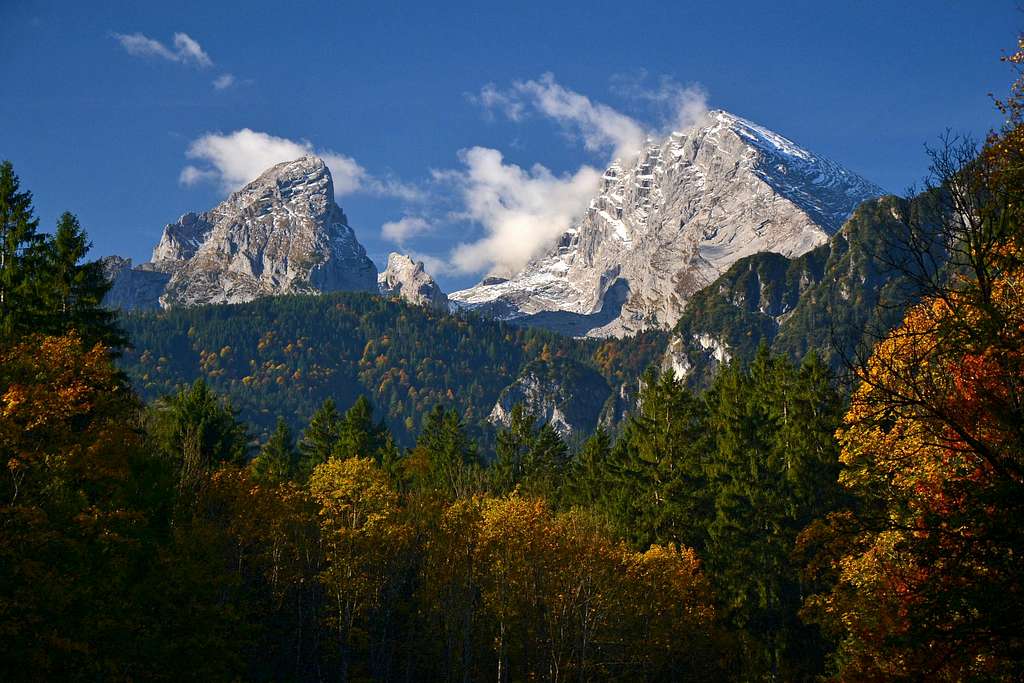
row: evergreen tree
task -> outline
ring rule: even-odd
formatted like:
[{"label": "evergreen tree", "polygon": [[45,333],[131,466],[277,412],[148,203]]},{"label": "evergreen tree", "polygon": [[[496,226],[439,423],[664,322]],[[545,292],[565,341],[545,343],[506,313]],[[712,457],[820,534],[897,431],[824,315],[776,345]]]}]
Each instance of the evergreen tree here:
[{"label": "evergreen tree", "polygon": [[447,412],[438,404],[428,415],[413,453],[410,465],[415,483],[421,490],[451,499],[467,494],[471,485],[473,470],[480,465],[475,444],[467,436],[462,421],[454,410]]},{"label": "evergreen tree", "polygon": [[292,432],[285,420],[279,416],[277,420],[276,427],[266,443],[250,464],[251,471],[258,480],[274,484],[294,479],[298,472],[299,460],[299,455],[296,449]]},{"label": "evergreen tree", "polygon": [[300,454],[299,475],[302,480],[306,480],[317,465],[326,462],[330,457],[338,441],[340,428],[340,416],[332,399],[327,397],[312,417],[298,444],[298,449]]},{"label": "evergreen tree", "polygon": [[175,395],[164,399],[151,409],[150,432],[159,448],[175,464],[179,474],[179,487],[184,491],[194,491],[201,486],[215,467],[222,463],[242,464],[249,448],[246,425],[237,420],[236,413],[227,402],[220,399],[201,378],[188,387],[183,388]]},{"label": "evergreen tree", "polygon": [[499,494],[506,493],[514,489],[516,485],[522,482],[524,474],[524,463],[536,437],[536,418],[525,410],[521,404],[516,404],[511,410],[509,427],[498,431],[495,449],[495,462],[491,465],[489,473],[493,490]]},{"label": "evergreen tree", "polygon": [[565,482],[564,494],[568,503],[589,508],[605,507],[602,502],[607,494],[607,472],[611,455],[612,441],[606,429],[600,424],[595,431],[583,444],[570,464],[570,473]]},{"label": "evergreen tree", "polygon": [[688,391],[670,372],[659,375],[652,369],[644,374],[638,404],[640,410],[629,418],[603,469],[609,487],[606,502],[615,526],[641,548],[654,543],[683,543],[699,549],[704,547],[711,514],[711,503],[708,491],[705,470],[711,448],[706,402]]},{"label": "evergreen tree", "polygon": [[716,381],[712,417],[715,439],[715,457],[707,469],[714,498],[714,518],[709,526],[708,563],[726,617],[741,636],[746,677],[768,676],[789,679],[813,676],[822,666],[823,646],[816,631],[805,627],[797,618],[801,600],[800,568],[793,559],[797,535],[810,520],[831,510],[836,502],[836,448],[832,436],[837,426],[839,399],[821,362],[811,356],[799,372],[783,357],[772,358],[763,344],[748,370],[734,364],[722,369]]},{"label": "evergreen tree", "polygon": [[568,463],[568,448],[557,432],[548,422],[538,431],[523,461],[523,476],[524,488],[533,495],[553,500]]},{"label": "evergreen tree", "polygon": [[716,381],[716,404],[714,410],[716,456],[709,469],[714,495],[715,516],[709,528],[708,561],[727,617],[735,628],[749,636],[742,644],[744,651],[743,662],[750,667],[744,676],[778,675],[780,654],[781,581],[786,575],[785,557],[789,550],[784,540],[786,492],[782,487],[782,470],[774,458],[773,447],[776,414],[773,406],[772,363],[766,346],[762,344],[749,372],[734,363],[722,369]]},{"label": "evergreen tree", "polygon": [[0,162],[0,337],[8,339],[33,329],[33,318],[39,314],[40,305],[37,282],[32,279],[33,272],[39,267],[43,237],[37,234],[38,220],[33,216],[32,195],[30,191],[20,191],[20,181],[10,161]]},{"label": "evergreen tree", "polygon": [[102,300],[111,287],[99,262],[81,263],[91,246],[76,217],[66,211],[59,219],[54,236],[41,251],[44,263],[40,274],[41,298],[47,317],[45,331],[51,334],[60,334],[68,330],[75,330],[87,344],[98,341],[110,347],[121,347],[127,342],[115,323],[116,313],[102,307]]},{"label": "evergreen tree", "polygon": [[352,406],[345,414],[339,425],[338,438],[331,455],[342,460],[352,457],[359,457],[377,459],[379,455],[378,451],[384,443],[383,427],[373,422],[373,407],[369,400],[364,395],[360,395]]}]

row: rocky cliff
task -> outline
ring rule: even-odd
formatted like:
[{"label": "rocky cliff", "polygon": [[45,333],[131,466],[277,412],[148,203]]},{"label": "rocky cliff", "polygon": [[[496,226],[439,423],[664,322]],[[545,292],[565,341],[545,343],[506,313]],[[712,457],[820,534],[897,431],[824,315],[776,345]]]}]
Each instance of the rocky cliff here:
[{"label": "rocky cliff", "polygon": [[412,304],[430,307],[442,311],[448,311],[448,298],[435,281],[425,270],[423,262],[416,262],[406,255],[393,252],[389,254],[386,269],[378,275],[378,285],[382,295],[402,298]]},{"label": "rocky cliff", "polygon": [[709,385],[719,365],[731,359],[750,361],[761,343],[798,362],[812,349],[836,370],[843,370],[846,360],[867,349],[901,320],[907,303],[917,298],[912,280],[896,265],[900,260],[898,235],[903,233],[902,223],[911,214],[934,227],[942,219],[940,202],[926,194],[909,201],[890,196],[863,203],[839,232],[826,243],[801,256],[793,258],[763,252],[740,260],[693,298],[672,332],[662,366],[696,387]]},{"label": "rocky cliff", "polygon": [[335,202],[331,173],[321,159],[311,156],[275,165],[207,213],[185,213],[177,222],[167,225],[149,263],[134,269],[121,268],[111,293],[121,293],[107,301],[125,308],[151,307],[148,288],[137,297],[131,295],[140,289],[132,284],[136,279],[156,283],[156,275],[140,276],[140,272],[161,274],[167,280],[157,299],[161,307],[243,302],[267,295],[337,291],[377,291],[376,269],[357,240],[341,208]]},{"label": "rocky cliff", "polygon": [[591,433],[596,427],[603,408],[612,391],[605,379],[594,369],[571,359],[558,358],[550,360],[537,360],[524,367],[514,383],[502,391],[488,419],[495,425],[509,426],[512,409],[521,403],[527,412],[537,417],[539,422],[550,424],[562,437],[571,438]]}]

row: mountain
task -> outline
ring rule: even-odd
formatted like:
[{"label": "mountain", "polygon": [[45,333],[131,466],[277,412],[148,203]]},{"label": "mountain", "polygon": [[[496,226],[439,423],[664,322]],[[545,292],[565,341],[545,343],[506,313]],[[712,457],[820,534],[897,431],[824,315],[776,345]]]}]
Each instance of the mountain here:
[{"label": "mountain", "polygon": [[[798,363],[811,349],[836,370],[842,369],[846,360],[869,348],[902,320],[906,304],[917,299],[913,281],[899,267],[901,246],[897,238],[910,216],[923,225],[937,225],[942,218],[942,203],[931,193],[908,200],[887,196],[864,202],[831,240],[794,259],[771,253],[756,254],[737,261],[710,285],[694,295],[672,331],[663,364],[696,388],[709,385],[718,367],[729,360],[750,361],[761,343]],[[936,255],[936,263],[941,263],[944,257]]]},{"label": "mountain", "polygon": [[477,286],[448,295],[455,305],[518,323],[538,325],[576,336],[620,336],[651,328],[669,328],[679,319],[690,298],[741,258],[766,251],[796,258],[827,241],[861,201],[884,194],[881,189],[861,177],[767,129],[723,111],[711,111],[687,133],[674,133],[660,143],[649,143],[630,161],[616,160],[604,173],[600,189],[582,218],[547,253],[531,261],[520,273],[510,279],[488,278]]},{"label": "mountain", "polygon": [[[377,291],[376,268],[358,241],[341,208],[335,203],[332,177],[325,163],[317,157],[310,156],[275,165],[207,213],[188,213],[166,227],[149,264],[119,270],[108,303],[125,309],[185,306],[209,303],[238,303],[269,295],[339,291]],[[162,277],[166,281],[154,300],[155,283]]]},{"label": "mountain", "polygon": [[423,262],[414,262],[409,256],[393,252],[389,254],[386,269],[378,275],[378,285],[382,295],[401,298],[412,304],[431,307],[446,312],[449,307],[448,298],[435,281],[425,270]]}]

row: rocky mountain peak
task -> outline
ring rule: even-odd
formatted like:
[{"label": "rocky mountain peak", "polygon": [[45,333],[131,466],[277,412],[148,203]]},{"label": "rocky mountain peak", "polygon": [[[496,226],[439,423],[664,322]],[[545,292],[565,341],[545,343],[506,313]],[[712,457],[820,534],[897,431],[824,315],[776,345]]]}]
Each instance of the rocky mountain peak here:
[{"label": "rocky mountain peak", "polygon": [[860,202],[883,193],[881,189],[850,171],[761,126],[724,111],[710,111],[691,129],[645,145],[630,161],[617,160],[604,171],[598,191],[585,212],[546,253],[532,260],[522,272],[503,282],[490,281],[449,295],[455,304],[506,319],[543,326],[578,336],[625,335],[653,327],[668,328],[677,321],[690,297],[742,257],[765,251],[796,257],[827,241]]},{"label": "rocky mountain peak", "polygon": [[[342,209],[335,203],[332,176],[322,158],[306,156],[295,160],[276,164],[212,209],[202,213],[187,213],[166,227],[149,263],[138,268],[163,273],[169,277],[159,297],[160,307],[248,301],[261,296],[291,293],[311,293],[341,290],[376,291],[376,269],[355,236]],[[139,302],[137,306],[148,307],[152,302]]]},{"label": "rocky mountain peak", "polygon": [[394,252],[389,254],[386,269],[378,275],[378,283],[381,293],[386,296],[399,296],[412,304],[426,306],[444,311],[448,311],[448,297],[440,288],[434,279],[426,272],[422,261],[417,262],[407,255]]}]

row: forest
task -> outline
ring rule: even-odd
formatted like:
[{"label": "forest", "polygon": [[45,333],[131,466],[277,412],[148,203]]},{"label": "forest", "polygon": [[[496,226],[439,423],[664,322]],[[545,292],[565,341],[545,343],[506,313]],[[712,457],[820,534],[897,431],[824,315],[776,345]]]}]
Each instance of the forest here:
[{"label": "forest", "polygon": [[[897,325],[860,354],[850,351],[848,386],[812,348],[798,364],[762,342],[748,359],[724,364],[700,391],[657,368],[654,337],[597,343],[423,310],[367,296],[343,295],[164,313],[150,328],[101,307],[107,283],[76,217],[66,212],[51,233],[40,232],[32,202],[9,161],[0,165],[0,451],[0,675],[4,680],[679,681],[1020,680],[1024,675],[1024,524],[1024,79],[998,104],[1007,122],[979,145],[951,139],[934,151],[931,195],[948,218],[938,224],[908,210],[893,225],[892,264],[912,286]],[[521,406],[491,438],[479,439],[477,425],[496,397],[498,379],[549,356],[586,363],[614,385],[636,384],[636,407],[616,426],[570,444]],[[334,317],[345,335],[319,337],[311,311]],[[291,317],[295,338],[278,338],[279,317]],[[135,354],[135,344],[165,348],[166,354]],[[1024,44],[1010,62],[1024,64]]]}]

